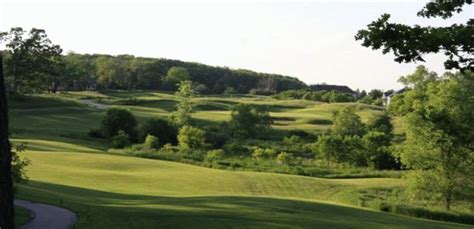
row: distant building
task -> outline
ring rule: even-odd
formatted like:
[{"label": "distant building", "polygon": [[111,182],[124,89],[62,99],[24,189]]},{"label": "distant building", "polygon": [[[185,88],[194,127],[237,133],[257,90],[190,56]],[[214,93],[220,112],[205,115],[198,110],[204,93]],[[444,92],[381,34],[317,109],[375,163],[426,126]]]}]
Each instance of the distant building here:
[{"label": "distant building", "polygon": [[309,88],[314,91],[335,91],[337,92],[350,94],[355,96],[356,94],[357,93],[347,86],[339,85],[332,85],[322,84],[319,84],[315,85],[310,85]]},{"label": "distant building", "polygon": [[395,91],[391,90],[384,93],[383,95],[383,99],[385,103],[385,106],[388,106],[390,104],[392,97],[398,94],[401,94],[408,90],[408,88],[406,87],[404,88],[403,88],[399,90]]}]

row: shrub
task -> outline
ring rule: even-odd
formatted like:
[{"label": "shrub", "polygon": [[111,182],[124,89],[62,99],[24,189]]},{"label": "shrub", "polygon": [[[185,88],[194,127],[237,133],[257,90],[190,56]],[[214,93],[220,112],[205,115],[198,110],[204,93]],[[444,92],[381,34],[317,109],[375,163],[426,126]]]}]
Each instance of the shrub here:
[{"label": "shrub", "polygon": [[125,131],[121,130],[119,130],[117,134],[118,135],[113,136],[111,140],[111,146],[114,148],[122,149],[131,144],[129,137],[129,136]]},{"label": "shrub", "polygon": [[129,140],[136,140],[136,127],[137,123],[135,118],[131,112],[123,109],[114,108],[107,110],[106,115],[102,121],[102,131],[106,138],[111,138],[117,135],[120,129],[129,136]]},{"label": "shrub", "polygon": [[[27,143],[20,143],[20,144],[16,146],[16,151],[12,151],[12,157],[11,166],[12,178],[13,182],[16,186],[16,184],[26,183],[29,179],[26,175],[26,167],[31,164],[31,161],[27,158],[22,158],[17,154],[20,152],[24,152],[26,148]],[[16,191],[16,187],[13,187],[15,188],[15,193]]]},{"label": "shrub", "polygon": [[158,138],[154,136],[149,134],[145,139],[144,144],[145,147],[151,149],[156,149],[160,148],[161,145],[159,140]]},{"label": "shrub", "polygon": [[212,161],[216,160],[221,159],[224,157],[224,151],[222,149],[218,149],[216,150],[212,150],[207,152],[205,160],[206,159],[208,161]]},{"label": "shrub", "polygon": [[[294,135],[307,140],[312,140],[316,138],[316,136],[314,134],[306,132],[307,131],[301,130],[292,130],[288,131],[288,133],[289,136],[293,136]],[[330,123],[328,124],[332,124],[332,123],[329,119]]]},{"label": "shrub", "polygon": [[168,143],[166,145],[165,143],[161,149],[162,152],[169,153],[173,153],[175,152],[177,147],[174,146]]},{"label": "shrub", "polygon": [[184,148],[201,149],[205,147],[205,131],[195,127],[189,126],[182,126],[179,131],[178,137],[179,147]]},{"label": "shrub", "polygon": [[304,143],[304,141],[301,137],[296,135],[293,135],[289,137],[284,137],[283,142],[286,145],[296,145]]},{"label": "shrub", "polygon": [[373,103],[374,101],[371,96],[366,96],[362,98],[358,101],[360,103],[367,104],[369,105]]},{"label": "shrub", "polygon": [[373,105],[379,106],[383,106],[384,104],[384,100],[381,98],[376,99],[373,103]]},{"label": "shrub", "polygon": [[244,156],[246,155],[250,155],[250,151],[245,147],[241,144],[237,142],[232,142],[224,145],[223,148],[224,152],[228,155],[240,155]]},{"label": "shrub", "polygon": [[275,151],[272,149],[267,148],[267,149],[258,148],[254,150],[252,154],[252,157],[256,159],[269,158],[273,157],[275,155]]},{"label": "shrub", "polygon": [[144,142],[146,137],[149,135],[153,135],[159,139],[160,145],[163,145],[169,143],[175,145],[177,144],[177,136],[178,132],[174,126],[168,121],[164,119],[154,118],[148,120],[143,124],[139,127],[139,132],[138,130],[140,142]]},{"label": "shrub", "polygon": [[283,164],[290,164],[293,159],[293,158],[292,154],[286,153],[287,152],[282,152],[279,154],[278,155],[276,159],[278,163]]}]

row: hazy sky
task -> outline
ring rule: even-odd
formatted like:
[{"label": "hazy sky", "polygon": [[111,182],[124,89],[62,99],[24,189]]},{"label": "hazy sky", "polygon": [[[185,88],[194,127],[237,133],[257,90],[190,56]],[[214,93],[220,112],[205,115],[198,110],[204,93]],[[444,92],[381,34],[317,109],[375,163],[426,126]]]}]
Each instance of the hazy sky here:
[{"label": "hazy sky", "polygon": [[[393,55],[382,55],[380,51],[375,51],[361,46],[353,39],[356,32],[384,13],[390,13],[393,21],[411,24],[434,25],[444,25],[466,21],[474,16],[472,7],[460,15],[446,21],[439,19],[424,19],[416,17],[416,13],[427,1],[285,1],[176,1],[97,1],[87,0],[83,1],[1,0],[0,30],[4,31],[14,26],[20,26],[28,29],[32,27],[45,29],[52,41],[62,46],[65,51],[74,51],[80,53],[129,54],[137,56],[169,58],[235,68],[242,68],[257,71],[283,74],[297,77],[308,84],[325,82],[329,84],[340,84],[363,89],[380,88],[384,89],[399,88],[398,77],[412,72],[417,64],[399,64],[393,61]],[[443,56],[430,56],[424,64],[431,69],[439,72],[443,71]]]}]

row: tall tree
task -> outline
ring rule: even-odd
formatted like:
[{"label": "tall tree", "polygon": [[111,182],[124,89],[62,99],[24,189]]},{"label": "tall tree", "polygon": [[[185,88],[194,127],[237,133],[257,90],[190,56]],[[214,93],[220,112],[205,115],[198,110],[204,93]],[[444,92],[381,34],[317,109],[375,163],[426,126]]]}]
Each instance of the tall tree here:
[{"label": "tall tree", "polygon": [[257,107],[252,105],[242,103],[232,107],[231,112],[231,118],[230,125],[234,135],[243,138],[254,137],[260,136],[270,129],[273,122],[266,108],[261,107]]},{"label": "tall tree", "polygon": [[409,174],[409,193],[411,197],[418,199],[426,199],[432,201],[442,201],[448,211],[454,202],[462,197],[462,193],[474,187],[474,128],[472,124],[474,120],[474,74],[469,72],[453,74],[447,73],[440,77],[435,77],[424,70],[424,74],[419,73],[405,77],[405,85],[412,85],[410,91],[406,92],[399,102],[392,105],[404,107],[392,110],[403,117],[406,136],[406,141],[397,148],[402,163],[411,170]]},{"label": "tall tree", "polygon": [[350,107],[351,106],[347,106],[335,112],[333,116],[333,127],[332,129],[334,133],[344,136],[346,135],[351,136],[357,135],[358,136],[362,136],[365,132],[365,127],[360,118],[355,112],[354,108]]},{"label": "tall tree", "polygon": [[[470,19],[464,24],[455,24],[445,27],[424,27],[417,25],[412,26],[389,22],[390,14],[383,14],[379,19],[368,25],[367,29],[360,30],[355,37],[358,40],[362,40],[362,45],[366,47],[371,47],[374,49],[381,49],[384,54],[391,51],[395,56],[395,61],[400,63],[405,62],[411,62],[424,61],[423,57],[425,54],[442,52],[447,58],[444,64],[446,69],[450,69],[459,70],[463,72],[467,70],[474,71],[474,19]],[[458,13],[462,11],[464,7],[471,7],[472,0],[458,0],[452,1],[440,0],[436,0],[426,4],[424,8],[418,12],[418,16],[427,18],[438,17],[445,19],[452,17],[454,13]]]},{"label": "tall tree", "polygon": [[197,93],[193,90],[193,86],[191,81],[183,81],[179,84],[179,88],[177,92],[175,93],[178,98],[179,102],[177,106],[177,110],[172,114],[171,118],[173,122],[175,125],[180,127],[186,125],[190,125],[191,123],[192,102],[191,100],[196,94]]},{"label": "tall tree", "polygon": [[26,31],[20,27],[16,27],[7,32],[0,33],[0,41],[6,42],[6,46],[5,73],[10,91],[17,93],[32,90],[45,89],[58,75],[55,65],[56,61],[60,57],[62,50],[58,45],[54,45],[49,39],[44,30],[33,28],[26,36]]},{"label": "tall tree", "polygon": [[8,108],[7,104],[5,87],[4,83],[3,66],[3,53],[0,53],[0,155],[0,223],[0,228],[14,228],[14,218],[13,195],[13,185],[11,169],[11,162],[12,158],[9,140],[8,139]]},{"label": "tall tree", "polygon": [[187,69],[183,67],[171,67],[168,71],[166,76],[164,79],[164,89],[169,90],[175,90],[180,82],[192,80],[191,79],[190,75]]}]

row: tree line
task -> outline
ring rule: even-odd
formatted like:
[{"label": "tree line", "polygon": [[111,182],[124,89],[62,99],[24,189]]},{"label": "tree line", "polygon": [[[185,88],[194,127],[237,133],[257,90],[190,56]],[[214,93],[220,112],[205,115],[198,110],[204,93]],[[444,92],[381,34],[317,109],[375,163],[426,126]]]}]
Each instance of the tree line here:
[{"label": "tree line", "polygon": [[59,45],[53,44],[44,30],[32,28],[29,32],[20,27],[16,27],[7,32],[0,33],[0,40],[6,44],[6,48],[3,52],[5,60],[6,90],[16,93],[26,93],[40,91],[45,91],[98,89],[125,89],[162,90],[176,91],[178,82],[186,80],[193,81],[201,94],[219,94],[225,92],[265,94],[269,94],[292,89],[299,89],[307,87],[304,83],[296,78],[275,74],[261,73],[240,69],[231,69],[227,67],[217,67],[191,62],[159,58],[148,58],[129,55],[78,54],[73,52],[63,55],[63,51]]}]

